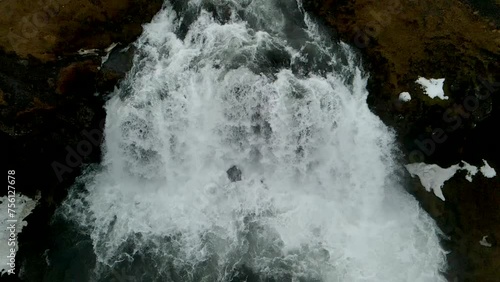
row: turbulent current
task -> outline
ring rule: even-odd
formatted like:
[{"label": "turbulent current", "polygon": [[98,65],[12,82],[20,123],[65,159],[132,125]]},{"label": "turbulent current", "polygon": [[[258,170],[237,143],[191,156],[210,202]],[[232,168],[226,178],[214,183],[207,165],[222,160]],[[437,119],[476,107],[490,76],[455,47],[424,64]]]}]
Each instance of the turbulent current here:
[{"label": "turbulent current", "polygon": [[438,228],[404,188],[393,134],[367,107],[366,75],[361,69],[357,54],[346,44],[332,40],[303,10],[299,0],[180,0],[167,2],[135,43],[137,49],[132,70],[108,101],[103,162],[86,170],[71,191],[60,212],[90,238],[96,258],[93,280],[109,281],[111,272],[120,274],[116,281],[385,281],[443,281],[440,271],[445,267],[445,254],[439,243]]}]

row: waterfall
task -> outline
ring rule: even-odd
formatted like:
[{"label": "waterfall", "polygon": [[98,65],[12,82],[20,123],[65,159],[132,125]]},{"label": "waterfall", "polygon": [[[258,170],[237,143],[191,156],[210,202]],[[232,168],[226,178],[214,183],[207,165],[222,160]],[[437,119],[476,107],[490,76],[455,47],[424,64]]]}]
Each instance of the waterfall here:
[{"label": "waterfall", "polygon": [[445,281],[440,272],[445,266],[445,254],[439,243],[438,229],[433,221],[404,189],[394,134],[367,107],[366,74],[355,51],[346,44],[334,40],[303,11],[300,1],[286,0],[168,0],[137,41],[133,68],[106,104],[107,115],[103,161],[100,165],[87,168],[59,211],[91,237],[96,259],[95,277],[103,281],[113,272],[125,273],[133,281],[397,281]]}]

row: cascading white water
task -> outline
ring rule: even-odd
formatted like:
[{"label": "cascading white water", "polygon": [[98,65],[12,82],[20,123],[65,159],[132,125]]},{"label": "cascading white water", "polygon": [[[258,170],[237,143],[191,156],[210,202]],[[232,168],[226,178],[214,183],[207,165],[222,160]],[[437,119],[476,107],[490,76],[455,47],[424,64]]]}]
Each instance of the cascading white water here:
[{"label": "cascading white water", "polygon": [[[419,207],[415,199],[406,194],[400,182],[393,135],[369,110],[366,101],[366,80],[353,51],[343,43],[330,42],[302,10],[300,2],[289,0],[193,0],[165,4],[163,9],[153,20],[136,43],[138,49],[133,68],[125,81],[106,105],[107,114],[103,163],[99,168],[90,169],[79,179],[86,189],[73,189],[61,211],[90,233],[98,261],[96,276],[110,268],[123,267],[138,281],[339,281],[443,281],[439,271],[445,266],[444,250],[440,247],[435,224]],[[236,165],[242,172],[241,181],[231,182],[226,171]]]}]

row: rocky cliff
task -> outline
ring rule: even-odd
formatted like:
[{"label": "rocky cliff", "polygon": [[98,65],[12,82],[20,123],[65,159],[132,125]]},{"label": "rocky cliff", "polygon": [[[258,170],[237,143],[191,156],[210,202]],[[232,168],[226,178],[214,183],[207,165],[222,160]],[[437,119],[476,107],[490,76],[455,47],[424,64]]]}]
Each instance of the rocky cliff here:
[{"label": "rocky cliff", "polygon": [[[161,7],[163,1],[125,0],[85,0],[81,1],[53,0],[27,1],[23,0],[1,0],[0,8],[0,141],[8,159],[6,169],[16,169],[16,191],[33,198],[38,191],[42,192],[39,205],[27,219],[29,223],[20,235],[20,250],[16,257],[28,281],[43,281],[46,265],[41,258],[45,250],[52,245],[49,223],[56,206],[65,197],[67,189],[79,174],[83,163],[98,162],[101,154],[100,145],[105,114],[103,107],[107,95],[131,66],[133,48],[126,47],[142,33],[142,24],[148,23]],[[115,46],[104,64],[102,58],[109,50],[105,49]],[[10,275],[8,279],[17,280]],[[0,194],[6,193],[3,189]]]}]

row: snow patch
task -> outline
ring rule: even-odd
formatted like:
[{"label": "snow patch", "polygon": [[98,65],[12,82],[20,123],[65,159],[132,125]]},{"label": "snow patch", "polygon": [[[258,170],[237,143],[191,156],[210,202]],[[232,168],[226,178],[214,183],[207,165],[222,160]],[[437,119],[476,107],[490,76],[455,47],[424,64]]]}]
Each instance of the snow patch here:
[{"label": "snow patch", "polygon": [[403,102],[407,102],[411,100],[411,96],[409,92],[401,92],[399,96],[399,100]]},{"label": "snow patch", "polygon": [[448,180],[455,175],[456,171],[460,169],[460,165],[454,165],[448,168],[441,168],[440,166],[433,164],[417,163],[409,164],[405,166],[408,171],[413,178],[416,174],[417,175],[425,189],[429,192],[432,190],[435,195],[442,200],[445,201],[445,199],[441,189],[443,188],[444,182]]},{"label": "snow patch", "polygon": [[81,49],[76,52],[80,55],[98,55],[99,49]]},{"label": "snow patch", "polygon": [[467,171],[466,180],[472,182],[474,176],[480,171],[485,177],[490,178],[496,176],[496,171],[483,159],[484,165],[480,169],[464,161],[460,164],[454,165],[446,169],[434,164],[417,163],[409,164],[405,166],[413,178],[416,174],[417,175],[425,189],[430,192],[432,190],[436,196],[445,201],[444,197],[441,190],[445,182],[455,175],[458,170],[463,170]]},{"label": "snow patch", "polygon": [[478,171],[478,168],[467,163],[468,162],[462,161],[463,167],[460,169],[468,171],[467,172],[467,174],[465,178],[470,182],[472,182],[472,177],[476,175]]},{"label": "snow patch", "polygon": [[108,53],[112,51],[118,44],[119,43],[112,43],[111,45],[107,47],[104,51]]},{"label": "snow patch", "polygon": [[416,81],[416,83],[420,84],[424,89],[425,94],[434,99],[435,98],[437,97],[443,100],[447,100],[449,97],[444,96],[443,86],[444,84],[445,79],[444,78],[438,79],[428,79],[421,77],[419,77]]},{"label": "snow patch", "polygon": [[104,64],[108,59],[111,52],[118,44],[116,43],[112,43],[111,45],[107,47],[104,51],[106,52],[106,55],[101,57],[101,66],[105,65]]},{"label": "snow patch", "polygon": [[[8,204],[10,203],[7,196],[1,197],[0,200],[0,221],[3,227],[0,231],[0,261],[5,261],[0,264],[0,277],[10,269],[7,256],[10,254],[10,249],[15,248],[17,254],[18,248],[18,243],[17,241],[18,235],[27,224],[24,220],[32,211],[36,206],[40,198],[40,194],[37,195],[34,200],[26,196],[19,194],[17,194],[15,198],[15,207],[10,208],[15,210],[15,217],[11,218],[8,217]],[[15,223],[16,240],[15,247],[7,244],[11,233],[7,228],[11,223]],[[16,272],[17,274],[19,264],[16,260]],[[17,222],[10,222],[6,220],[17,220]]]},{"label": "snow patch", "polygon": [[488,236],[483,236],[481,240],[479,242],[480,245],[486,247],[492,247],[492,244],[487,241]]},{"label": "snow patch", "polygon": [[488,163],[483,159],[484,164],[480,169],[481,173],[486,177],[488,178],[492,178],[496,176],[496,170],[491,167],[490,167]]}]

